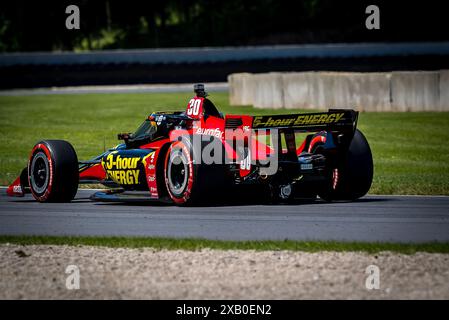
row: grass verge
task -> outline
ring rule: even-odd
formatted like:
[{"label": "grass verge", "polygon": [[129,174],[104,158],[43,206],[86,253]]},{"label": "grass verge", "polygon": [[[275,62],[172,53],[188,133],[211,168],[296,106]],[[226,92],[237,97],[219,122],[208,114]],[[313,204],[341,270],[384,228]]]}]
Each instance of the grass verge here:
[{"label": "grass verge", "polygon": [[115,248],[149,248],[175,250],[198,250],[206,248],[224,250],[284,250],[310,252],[332,251],[337,252],[364,252],[372,254],[384,251],[407,254],[412,254],[417,252],[440,253],[449,253],[449,243],[441,243],[437,242],[418,244],[380,243],[348,242],[341,242],[295,241],[291,240],[275,241],[230,241],[212,240],[193,238],[180,239],[169,238],[135,237],[73,237],[41,236],[0,236],[0,244],[37,245],[65,245],[76,246],[80,245],[110,247]]}]

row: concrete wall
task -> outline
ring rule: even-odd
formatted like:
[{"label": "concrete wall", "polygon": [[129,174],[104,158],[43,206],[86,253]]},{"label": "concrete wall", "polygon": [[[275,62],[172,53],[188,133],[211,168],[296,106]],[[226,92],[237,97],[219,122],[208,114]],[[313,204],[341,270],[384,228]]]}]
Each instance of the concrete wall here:
[{"label": "concrete wall", "polygon": [[229,87],[230,105],[253,105],[254,85],[253,87],[254,81],[252,81],[252,74],[248,73],[241,73],[237,74],[231,74],[228,78]]},{"label": "concrete wall", "polygon": [[300,73],[284,73],[282,78],[283,82],[284,103],[284,107],[290,109],[295,108],[308,109],[313,108],[316,103],[313,98],[313,93],[311,88],[314,86],[314,81],[316,78],[313,72],[304,72]]},{"label": "concrete wall", "polygon": [[265,74],[257,74],[253,75],[252,79],[253,83],[253,105],[257,108],[271,108],[278,109],[284,107],[284,98],[282,73],[269,73]]},{"label": "concrete wall", "polygon": [[439,110],[439,72],[393,72],[391,78],[391,97],[392,109],[396,111],[418,111]]},{"label": "concrete wall", "polygon": [[230,105],[253,105],[257,108],[316,109],[341,108],[352,108],[362,111],[449,111],[449,69],[431,72],[420,72],[364,73],[330,72],[297,72],[257,74],[234,74],[228,77],[230,92]]},{"label": "concrete wall", "polygon": [[449,70],[442,70],[441,72],[440,70],[439,85],[439,92],[440,96],[439,97],[440,107],[440,111],[448,111],[449,109]]}]

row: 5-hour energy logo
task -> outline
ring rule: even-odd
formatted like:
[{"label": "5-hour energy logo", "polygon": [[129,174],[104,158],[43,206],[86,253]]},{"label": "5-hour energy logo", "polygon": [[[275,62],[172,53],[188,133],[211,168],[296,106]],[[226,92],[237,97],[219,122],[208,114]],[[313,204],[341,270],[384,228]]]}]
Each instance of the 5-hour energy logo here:
[{"label": "5-hour energy logo", "polygon": [[103,167],[111,179],[119,184],[124,185],[130,185],[139,183],[139,175],[140,171],[137,167],[141,158],[137,157],[130,158],[126,157],[123,158],[119,155],[109,154],[102,162]]},{"label": "5-hour energy logo", "polygon": [[316,125],[323,125],[336,123],[343,119],[344,113],[320,113],[318,114],[295,115],[269,116],[256,116],[253,121],[253,128],[264,127],[299,126]]}]

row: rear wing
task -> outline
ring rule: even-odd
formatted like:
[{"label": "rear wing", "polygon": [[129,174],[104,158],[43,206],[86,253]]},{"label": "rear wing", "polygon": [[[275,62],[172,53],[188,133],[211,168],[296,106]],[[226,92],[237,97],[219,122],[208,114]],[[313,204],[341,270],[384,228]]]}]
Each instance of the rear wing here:
[{"label": "rear wing", "polygon": [[358,112],[350,109],[329,109],[328,112],[295,114],[277,115],[253,116],[252,127],[254,129],[292,129],[296,131],[322,131],[320,130],[330,131],[349,132],[354,133],[356,128],[358,116]]}]

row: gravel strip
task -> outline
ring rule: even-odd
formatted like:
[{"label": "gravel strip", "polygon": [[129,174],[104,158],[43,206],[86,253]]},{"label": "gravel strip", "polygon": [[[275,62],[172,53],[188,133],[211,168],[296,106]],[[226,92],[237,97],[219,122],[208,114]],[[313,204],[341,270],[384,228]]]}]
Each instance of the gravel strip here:
[{"label": "gravel strip", "polygon": [[[355,252],[338,253],[334,252],[309,253],[288,251],[216,250],[205,249],[198,251],[111,248],[83,246],[24,246],[5,244],[0,246],[0,299],[231,299],[449,299],[449,255],[422,253],[407,255],[384,252],[373,255]],[[368,265],[377,265],[380,270],[380,289],[366,290],[365,281],[368,276],[365,272]],[[80,271],[80,290],[70,290],[66,288],[66,279],[69,275],[65,272],[67,265],[76,265]]]}]

